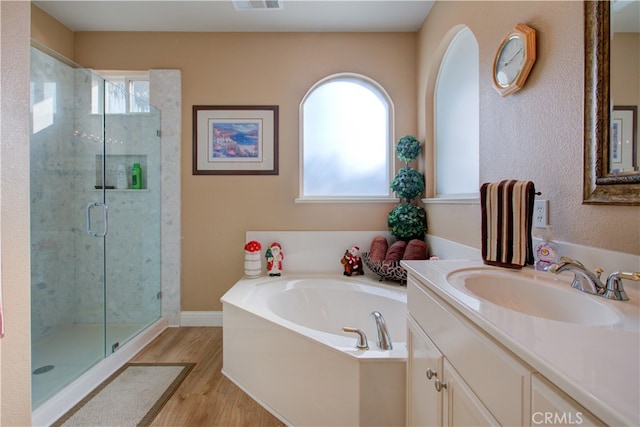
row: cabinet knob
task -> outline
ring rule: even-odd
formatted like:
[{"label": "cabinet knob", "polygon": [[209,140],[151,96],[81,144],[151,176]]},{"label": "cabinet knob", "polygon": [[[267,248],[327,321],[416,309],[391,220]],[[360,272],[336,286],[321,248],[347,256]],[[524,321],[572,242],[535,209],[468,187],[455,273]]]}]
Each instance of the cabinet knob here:
[{"label": "cabinet knob", "polygon": [[432,370],[431,368],[428,368],[425,373],[427,378],[428,379],[432,379],[433,377],[437,377],[437,372]]},{"label": "cabinet knob", "polygon": [[447,384],[444,382],[442,382],[438,379],[436,379],[434,385],[437,392],[439,392],[443,390],[443,389],[447,389]]}]

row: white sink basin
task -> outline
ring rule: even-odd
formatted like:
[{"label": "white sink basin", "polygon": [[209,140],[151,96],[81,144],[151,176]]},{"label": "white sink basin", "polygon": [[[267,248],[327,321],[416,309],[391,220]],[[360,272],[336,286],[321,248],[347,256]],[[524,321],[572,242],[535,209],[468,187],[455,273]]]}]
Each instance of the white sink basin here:
[{"label": "white sink basin", "polygon": [[599,301],[597,296],[589,295],[571,287],[570,284],[550,278],[543,278],[543,273],[534,275],[523,272],[515,272],[501,271],[484,268],[473,268],[455,271],[449,274],[447,279],[450,284],[466,294],[483,301],[498,305],[504,308],[525,314],[551,320],[586,325],[602,326],[615,324],[621,320],[616,311]]}]

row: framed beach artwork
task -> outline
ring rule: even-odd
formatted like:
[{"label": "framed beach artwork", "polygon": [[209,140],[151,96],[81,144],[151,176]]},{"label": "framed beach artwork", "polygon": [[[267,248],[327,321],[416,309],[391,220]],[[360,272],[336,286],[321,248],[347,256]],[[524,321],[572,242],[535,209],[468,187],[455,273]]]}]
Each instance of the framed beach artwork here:
[{"label": "framed beach artwork", "polygon": [[193,175],[278,175],[278,106],[209,106],[193,105]]}]

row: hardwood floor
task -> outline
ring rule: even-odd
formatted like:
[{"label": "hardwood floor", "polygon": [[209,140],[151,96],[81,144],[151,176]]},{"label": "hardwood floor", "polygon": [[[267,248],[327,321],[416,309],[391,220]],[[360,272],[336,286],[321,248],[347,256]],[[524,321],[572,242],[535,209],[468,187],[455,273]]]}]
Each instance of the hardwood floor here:
[{"label": "hardwood floor", "polygon": [[187,327],[185,328],[168,328],[149,345],[133,358],[131,362],[187,362],[196,363],[195,367],[166,404],[151,425],[156,426],[181,426],[198,427],[221,426],[285,426],[282,423],[221,374],[222,362],[222,327]]}]

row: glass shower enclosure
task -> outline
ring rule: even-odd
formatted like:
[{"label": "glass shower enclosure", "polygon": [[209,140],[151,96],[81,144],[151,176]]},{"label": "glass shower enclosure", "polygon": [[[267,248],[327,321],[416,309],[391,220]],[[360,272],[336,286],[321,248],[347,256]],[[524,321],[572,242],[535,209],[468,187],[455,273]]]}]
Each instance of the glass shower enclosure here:
[{"label": "glass shower enclosure", "polygon": [[[32,403],[36,408],[161,317],[160,236],[160,112],[128,91],[125,85],[108,81],[40,46],[31,48],[31,123],[30,152]],[[135,163],[141,166],[141,188],[132,188],[132,168]]]}]

